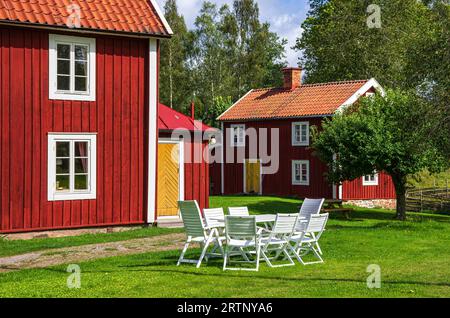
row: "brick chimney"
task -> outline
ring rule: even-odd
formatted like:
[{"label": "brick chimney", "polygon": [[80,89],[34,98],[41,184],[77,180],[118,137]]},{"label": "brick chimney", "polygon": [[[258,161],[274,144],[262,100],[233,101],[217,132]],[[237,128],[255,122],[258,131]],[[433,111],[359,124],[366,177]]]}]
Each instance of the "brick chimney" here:
[{"label": "brick chimney", "polygon": [[293,67],[288,67],[290,68],[285,68],[282,70],[284,77],[284,89],[287,89],[292,90],[301,86],[302,69],[301,68]]}]

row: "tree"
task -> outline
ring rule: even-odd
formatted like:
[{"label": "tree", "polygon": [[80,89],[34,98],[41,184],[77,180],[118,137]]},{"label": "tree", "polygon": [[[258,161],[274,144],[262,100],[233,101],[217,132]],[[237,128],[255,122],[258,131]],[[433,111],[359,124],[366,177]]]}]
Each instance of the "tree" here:
[{"label": "tree", "polygon": [[207,125],[214,127],[219,128],[219,124],[216,119],[223,113],[233,104],[230,96],[226,97],[219,96],[214,98],[214,100],[212,104],[209,108],[207,113],[204,113],[204,115],[202,119]]},{"label": "tree", "polygon": [[415,93],[395,90],[388,91],[386,97],[378,96],[371,98],[364,98],[356,105],[337,115],[333,119],[324,121],[322,132],[315,127],[312,133],[315,152],[329,167],[328,178],[330,182],[339,183],[345,180],[352,180],[377,171],[384,171],[391,176],[395,187],[397,199],[397,208],[396,217],[400,220],[406,220],[406,195],[407,177],[426,169],[432,172],[439,172],[450,164],[450,160],[440,151],[439,140],[449,132],[442,129],[443,113],[426,100]]},{"label": "tree", "polygon": [[187,49],[189,45],[189,34],[183,16],[179,15],[176,0],[167,0],[164,7],[165,16],[174,33],[172,39],[161,40],[160,75],[160,100],[172,108],[180,111],[189,104],[192,95],[192,91],[190,85],[190,76],[189,70],[186,64],[188,54]]},{"label": "tree", "polygon": [[[312,8],[302,26],[304,32],[297,40],[295,48],[303,53],[300,61],[303,65],[307,72],[306,82],[323,82],[343,80],[365,79],[374,77],[385,87],[408,89],[417,87],[418,82],[411,80],[411,73],[427,74],[429,70],[424,69],[418,61],[411,63],[409,56],[419,42],[425,43],[434,35],[434,26],[432,10],[419,0],[376,0],[372,1],[350,0],[310,0]],[[370,14],[367,11],[370,4],[376,4],[380,7],[381,28],[369,27],[366,22]]]}]

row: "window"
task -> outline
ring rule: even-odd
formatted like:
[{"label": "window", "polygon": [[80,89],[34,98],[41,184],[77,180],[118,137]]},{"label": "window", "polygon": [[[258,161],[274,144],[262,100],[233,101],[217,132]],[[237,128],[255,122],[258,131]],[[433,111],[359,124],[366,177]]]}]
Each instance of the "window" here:
[{"label": "window", "polygon": [[374,186],[378,185],[378,175],[379,174],[375,173],[371,175],[367,175],[363,177],[363,186]]},{"label": "window", "polygon": [[309,122],[297,122],[292,124],[292,145],[295,146],[309,146]]},{"label": "window", "polygon": [[96,134],[49,134],[48,139],[48,201],[71,200],[96,199]]},{"label": "window", "polygon": [[309,161],[301,160],[297,160],[292,162],[292,184],[295,185],[309,185]]},{"label": "window", "polygon": [[365,96],[369,98],[371,98],[375,96],[375,93],[373,92],[367,92]]},{"label": "window", "polygon": [[49,83],[49,99],[66,100],[95,101],[96,77],[96,43],[94,38],[88,38],[57,35],[51,34],[49,37],[49,72],[50,76]]},{"label": "window", "polygon": [[231,146],[238,147],[245,146],[245,125],[231,125]]}]

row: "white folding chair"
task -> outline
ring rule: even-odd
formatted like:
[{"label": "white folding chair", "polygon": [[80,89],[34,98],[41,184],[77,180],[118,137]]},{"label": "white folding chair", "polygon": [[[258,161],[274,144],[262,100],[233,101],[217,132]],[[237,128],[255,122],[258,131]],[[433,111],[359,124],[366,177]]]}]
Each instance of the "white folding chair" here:
[{"label": "white folding chair", "polygon": [[[299,233],[296,232],[290,239],[290,243],[294,243],[294,247],[289,251],[294,252],[293,256],[295,256],[299,262],[305,265],[320,263],[324,262],[320,254],[317,249],[317,244],[323,233],[325,231],[325,227],[329,217],[329,214],[315,214],[311,215],[309,220],[307,223],[303,223],[303,230]],[[320,260],[311,262],[304,262],[302,257],[310,252],[311,252]],[[309,233],[311,235],[305,235]]]},{"label": "white folding chair", "polygon": [[249,216],[249,212],[247,207],[229,207],[228,209],[230,217],[231,216]]},{"label": "white folding chair", "polygon": [[223,208],[212,208],[208,209],[203,209],[203,214],[205,219],[206,225],[209,228],[214,228],[221,229],[225,228],[225,217],[224,213]]},{"label": "white folding chair", "polygon": [[[310,199],[306,198],[303,202],[299,212],[299,222],[308,221],[309,221],[311,215],[314,215],[319,214],[325,201],[325,199]],[[316,246],[319,253],[322,254],[322,251],[319,244],[317,243],[316,242]]]},{"label": "white folding chair", "polygon": [[[197,201],[179,201],[179,207],[187,237],[187,240],[177,264],[178,267],[182,263],[187,263],[196,264],[196,267],[199,268],[204,258],[210,256],[223,256],[223,249],[221,239],[217,229],[210,229],[204,225]],[[193,260],[185,259],[184,256],[188,248],[191,243],[199,243],[202,248],[201,257],[197,260]],[[207,256],[207,250],[212,243],[220,249],[221,254],[217,254],[209,253]]]},{"label": "white folding chair", "polygon": [[[246,216],[242,217],[238,216],[226,216],[225,227],[226,225],[226,241],[223,270],[234,270],[257,271],[259,270],[259,265],[261,249],[261,245],[257,233],[255,216]],[[227,264],[232,262],[239,263],[256,263],[256,268],[231,267],[227,266]],[[241,255],[245,259],[240,261],[231,260],[231,257]],[[247,254],[251,255],[252,253],[257,255],[254,260],[250,260],[246,255]]]},{"label": "white folding chair", "polygon": [[[220,237],[218,238],[224,241],[225,239],[224,235],[225,225],[225,217],[224,213],[223,208],[210,208],[208,209],[203,209],[203,214],[207,228],[211,230],[212,229],[216,229]],[[213,254],[214,252],[220,247],[216,244],[212,251]]]},{"label": "white folding chair", "polygon": [[[261,253],[267,264],[271,267],[291,266],[296,265],[292,259],[288,250],[292,251],[292,247],[290,244],[290,240],[294,232],[298,219],[298,214],[278,214],[274,225],[273,229],[269,231],[267,230],[263,231],[263,235],[268,232],[268,236],[261,238],[261,245],[262,243]],[[274,265],[271,260],[278,259],[282,252],[289,261],[289,263]],[[269,256],[271,252],[275,252],[275,256],[271,257]]]}]

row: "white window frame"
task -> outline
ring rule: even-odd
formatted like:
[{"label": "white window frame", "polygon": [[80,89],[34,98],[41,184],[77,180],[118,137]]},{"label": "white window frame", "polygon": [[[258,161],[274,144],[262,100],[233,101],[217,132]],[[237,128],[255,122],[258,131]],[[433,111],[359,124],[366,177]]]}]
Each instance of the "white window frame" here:
[{"label": "white window frame", "polygon": [[[97,135],[92,133],[86,134],[54,133],[48,133],[48,201],[79,200],[89,200],[96,199],[96,179],[97,173],[96,169],[97,165],[97,148],[96,143]],[[56,142],[66,142],[66,141],[71,143],[70,150],[70,168],[69,172],[70,178],[70,190],[65,192],[60,192],[56,191]],[[74,190],[74,150],[73,146],[75,142],[89,142],[88,153],[88,178],[89,190]]]},{"label": "white window frame", "polygon": [[[292,163],[292,185],[298,185],[309,186],[310,184],[310,162],[307,160],[293,160]],[[307,175],[306,173],[307,180],[305,181],[296,179],[296,165],[300,165],[300,169],[302,165],[306,165],[307,171]]]},{"label": "white window frame", "polygon": [[[234,125],[230,125],[230,143],[232,147],[245,147],[246,143],[246,136],[245,125],[243,124],[232,124]],[[234,132],[237,127],[240,133],[242,133],[242,136],[238,136],[238,141],[236,144],[234,141]]]},{"label": "white window frame", "polygon": [[[292,141],[292,146],[309,146],[310,144],[310,131],[309,122],[305,121],[303,122],[293,122],[292,125],[292,131],[291,135]],[[296,138],[296,128],[300,126],[300,139],[302,139],[302,127],[306,125],[306,141],[297,141]]]},{"label": "white window frame", "polygon": [[[69,36],[64,35],[50,34],[49,37],[49,99],[56,100],[92,101],[96,101],[96,39],[92,38]],[[71,45],[70,66],[70,91],[57,91],[57,44],[64,44]],[[86,82],[87,88],[87,92],[74,91],[74,86],[75,68],[74,45],[83,45],[88,46],[88,56],[87,60],[88,66]]]},{"label": "white window frame", "polygon": [[[374,173],[373,175],[367,175],[362,177],[363,182],[363,186],[378,186],[379,184],[379,177],[378,173]],[[373,177],[373,180],[371,180],[371,177]],[[366,178],[369,178],[369,180],[366,180]]]}]

